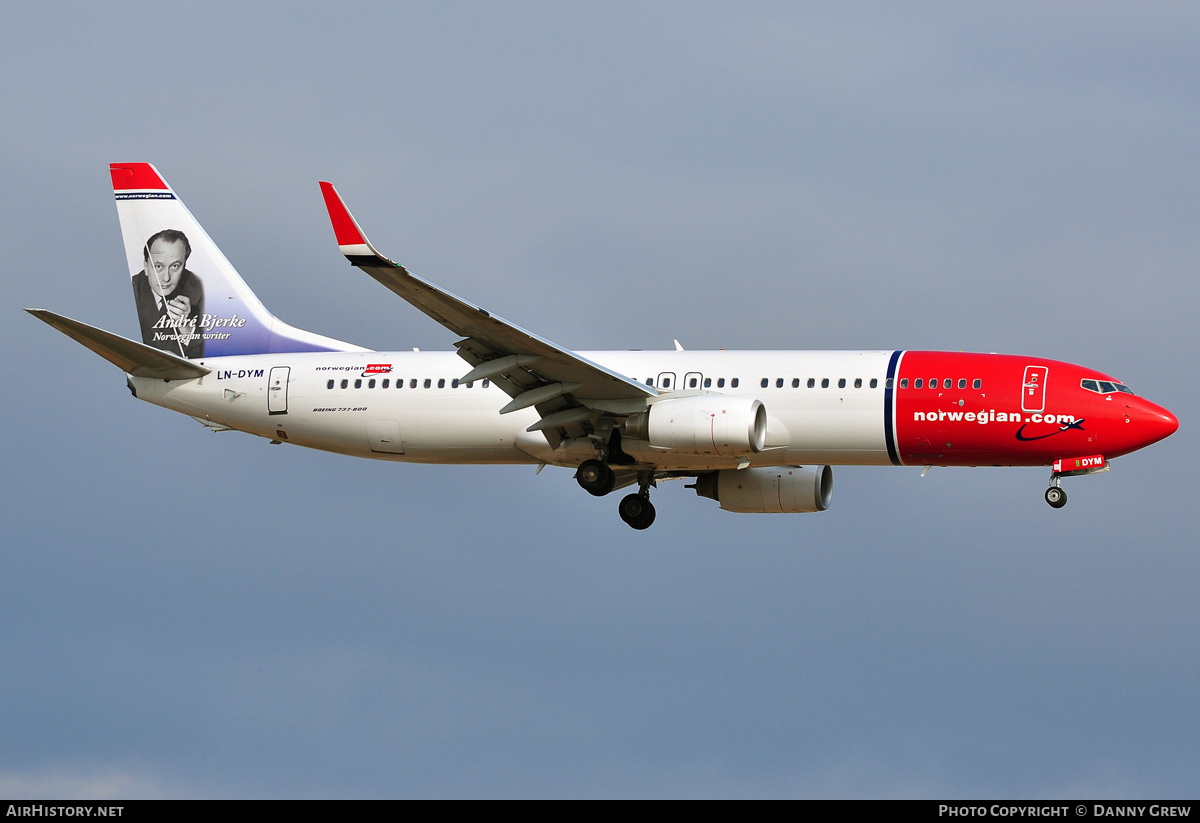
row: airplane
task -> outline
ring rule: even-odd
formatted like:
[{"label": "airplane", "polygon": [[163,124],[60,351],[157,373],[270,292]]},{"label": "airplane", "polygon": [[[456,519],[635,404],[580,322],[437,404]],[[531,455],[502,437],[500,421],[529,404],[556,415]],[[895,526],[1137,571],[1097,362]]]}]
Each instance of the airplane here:
[{"label": "airplane", "polygon": [[213,431],[240,430],[269,440],[348,455],[401,462],[469,465],[520,464],[571,468],[580,487],[596,497],[636,485],[618,504],[619,517],[633,529],[648,529],[657,515],[648,495],[660,480],[687,478],[698,496],[716,500],[722,510],[745,513],[801,513],[827,510],[832,498],[832,465],[933,466],[1046,466],[1052,469],[1044,500],[1057,509],[1067,502],[1061,478],[1109,471],[1111,460],[1166,438],[1178,429],[1177,417],[1102,372],[1060,361],[1014,355],[929,351],[707,351],[675,350],[573,352],[414,275],[376,250],[331,183],[319,183],[338,247],[352,264],[455,334],[454,352],[377,351],[292,327],[269,313],[151,163],[118,163],[110,170],[142,334],[141,343],[43,309],[26,310],[122,369],[134,397],[192,417]]}]

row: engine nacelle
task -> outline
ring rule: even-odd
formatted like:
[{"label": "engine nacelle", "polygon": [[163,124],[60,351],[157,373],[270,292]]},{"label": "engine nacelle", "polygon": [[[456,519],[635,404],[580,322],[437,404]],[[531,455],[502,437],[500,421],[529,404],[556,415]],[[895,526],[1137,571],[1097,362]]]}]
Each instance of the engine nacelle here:
[{"label": "engine nacelle", "polygon": [[738,470],[721,470],[698,476],[695,488],[698,495],[717,500],[723,510],[745,513],[800,513],[826,510],[831,502],[833,483],[832,469],[827,465],[820,466],[757,468]]},{"label": "engine nacelle", "polygon": [[727,457],[757,453],[764,448],[767,429],[767,413],[761,401],[746,397],[713,393],[683,398],[662,400],[651,405],[647,411],[627,420],[623,429],[627,437],[648,441],[652,447],[692,455],[707,455]]}]

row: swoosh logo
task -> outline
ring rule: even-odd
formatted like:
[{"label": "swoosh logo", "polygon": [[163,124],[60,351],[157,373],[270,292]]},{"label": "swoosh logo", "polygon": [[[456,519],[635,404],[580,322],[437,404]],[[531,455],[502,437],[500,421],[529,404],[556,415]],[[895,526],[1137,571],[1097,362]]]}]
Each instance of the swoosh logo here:
[{"label": "swoosh logo", "polygon": [[1027,442],[1043,439],[1074,429],[1084,431],[1082,425],[1086,419],[1079,420],[1070,422],[1060,427],[1058,431],[1043,435],[1030,437],[1023,436],[1022,432],[1027,424],[1022,425],[1015,434],[1016,440]]}]

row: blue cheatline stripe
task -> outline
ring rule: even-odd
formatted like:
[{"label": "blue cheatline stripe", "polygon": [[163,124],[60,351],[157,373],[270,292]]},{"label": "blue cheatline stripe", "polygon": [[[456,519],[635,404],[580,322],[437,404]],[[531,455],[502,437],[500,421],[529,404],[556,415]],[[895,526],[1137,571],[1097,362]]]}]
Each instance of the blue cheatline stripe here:
[{"label": "blue cheatline stripe", "polygon": [[884,428],[886,445],[889,457],[893,464],[899,466],[903,465],[897,452],[893,430],[893,422],[895,409],[894,400],[894,388],[897,366],[903,351],[894,351],[889,361],[884,397]]}]

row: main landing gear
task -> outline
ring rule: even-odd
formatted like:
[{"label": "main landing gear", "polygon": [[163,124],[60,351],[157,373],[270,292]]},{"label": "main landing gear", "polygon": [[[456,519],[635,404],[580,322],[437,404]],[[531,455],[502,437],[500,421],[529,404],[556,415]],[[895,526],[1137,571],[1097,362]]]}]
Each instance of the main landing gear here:
[{"label": "main landing gear", "polygon": [[595,496],[603,496],[609,494],[614,488],[616,480],[615,474],[609,466],[597,459],[589,459],[580,464],[575,476],[581,488]]},{"label": "main landing gear", "polygon": [[[649,488],[653,483],[653,473],[649,471],[638,471],[639,491],[625,496],[621,501],[618,508],[621,519],[634,529],[643,530],[647,528],[654,522],[656,515],[655,509],[649,498]],[[612,469],[600,460],[588,459],[580,465],[575,476],[581,488],[595,496],[603,496],[612,492],[616,484],[616,476]]]}]

